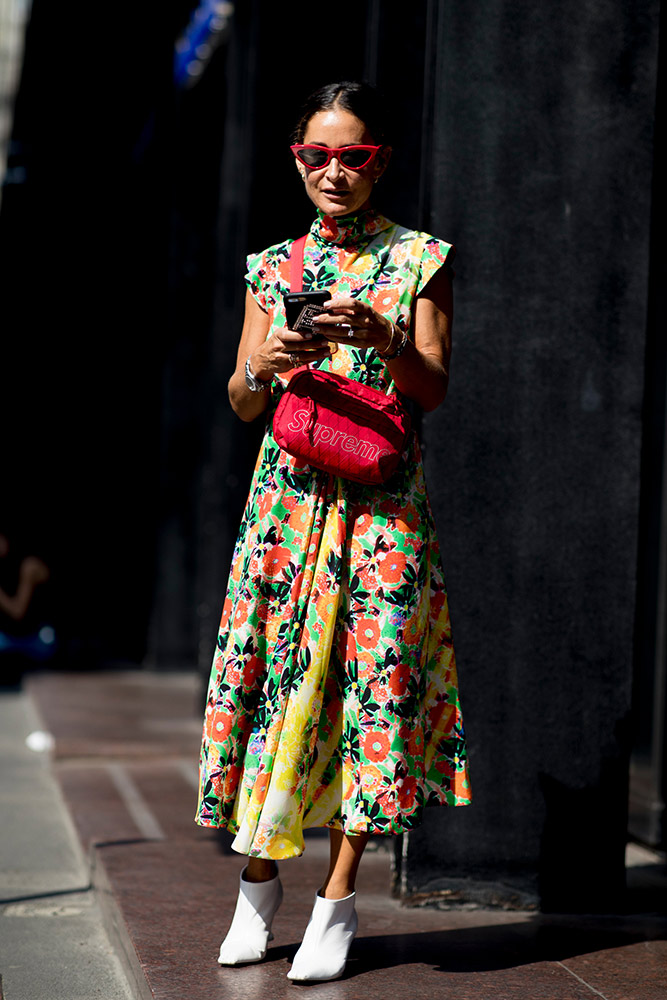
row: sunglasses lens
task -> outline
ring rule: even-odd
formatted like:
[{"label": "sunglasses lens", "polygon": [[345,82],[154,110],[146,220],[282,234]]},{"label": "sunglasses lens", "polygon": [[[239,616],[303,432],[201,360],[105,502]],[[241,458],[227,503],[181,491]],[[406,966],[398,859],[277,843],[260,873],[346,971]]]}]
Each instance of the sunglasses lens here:
[{"label": "sunglasses lens", "polygon": [[311,147],[299,150],[299,159],[310,168],[317,169],[325,165],[328,159],[328,154],[325,150]]},{"label": "sunglasses lens", "polygon": [[340,156],[340,160],[343,165],[352,169],[360,169],[369,161],[371,154],[369,150],[365,149],[352,147],[347,149],[341,150]]}]

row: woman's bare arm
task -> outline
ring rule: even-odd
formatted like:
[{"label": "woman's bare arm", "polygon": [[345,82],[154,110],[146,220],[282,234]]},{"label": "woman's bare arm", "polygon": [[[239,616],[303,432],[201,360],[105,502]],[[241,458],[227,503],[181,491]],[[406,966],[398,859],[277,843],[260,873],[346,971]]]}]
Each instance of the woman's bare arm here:
[{"label": "woman's bare arm", "polygon": [[451,350],[451,328],[453,316],[453,302],[451,277],[448,268],[442,267],[430,280],[416,300],[414,310],[414,341],[407,344],[405,349],[398,358],[387,362],[398,389],[410,398],[415,400],[426,411],[433,410],[444,401],[448,387]]},{"label": "woman's bare arm", "polygon": [[[266,376],[260,369],[254,354],[266,340],[269,327],[269,317],[260,307],[248,290],[246,297],[244,323],[237,355],[236,368],[228,384],[228,391],[231,404],[236,414],[244,421],[252,421],[266,409],[269,395],[269,385],[273,375]],[[246,361],[250,356],[252,372],[258,380],[267,381],[267,392],[252,392],[245,383],[245,369]]]}]

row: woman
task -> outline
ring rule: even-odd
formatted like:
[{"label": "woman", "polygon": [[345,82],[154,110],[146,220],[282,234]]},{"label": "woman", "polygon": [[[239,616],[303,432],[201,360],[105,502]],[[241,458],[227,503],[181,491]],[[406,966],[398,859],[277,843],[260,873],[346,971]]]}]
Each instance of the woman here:
[{"label": "woman", "polygon": [[396,390],[428,411],[442,402],[447,391],[451,314],[451,245],[393,224],[369,207],[372,193],[390,158],[378,95],[367,85],[343,82],[322,88],[309,99],[294,134],[296,168],[318,213],[305,246],[303,288],[326,288],[332,297],[310,335],[286,328],[281,294],[289,290],[291,240],[248,258],[246,316],[229,396],[235,412],[247,422],[267,413],[267,426],[233,560],[209,690],[201,760],[201,787],[197,823],[235,832],[234,848],[250,858],[241,876],[237,908],[218,961],[227,965],[258,961],[265,957],[272,919],[283,897],[275,862],[303,853],[303,827],[329,826],[331,860],[302,943],[288,976],[299,981],[334,979],[342,974],[356,927],[354,876],[371,833],[399,833],[418,825],[424,804],[465,805],[470,796],[445,589],[416,437],[413,433],[397,471],[382,488],[365,486],[300,465],[275,444],[270,418],[293,369],[310,362],[388,392]]}]

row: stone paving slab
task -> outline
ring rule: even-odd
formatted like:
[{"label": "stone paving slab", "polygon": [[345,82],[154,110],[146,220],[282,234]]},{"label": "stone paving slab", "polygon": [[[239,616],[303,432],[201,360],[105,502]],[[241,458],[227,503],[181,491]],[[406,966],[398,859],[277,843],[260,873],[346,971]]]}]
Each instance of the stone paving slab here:
[{"label": "stone paving slab", "polygon": [[[49,676],[32,678],[29,686],[56,741],[54,766],[82,844],[94,857],[94,879],[110,921],[113,940],[141,1000],[194,1000],[295,997],[301,989],[319,1000],[450,998],[458,1000],[555,1000],[667,1000],[667,921],[654,914],[613,917],[571,917],[502,910],[405,908],[390,896],[390,854],[380,839],[365,856],[358,884],[360,926],[344,978],[336,983],[300,986],[285,979],[290,960],[297,948],[326,865],[327,842],[321,831],[311,831],[304,857],[280,865],[286,898],[274,922],[275,939],[263,964],[236,969],[220,968],[216,961],[218,947],[232,916],[243,858],[230,851],[228,836],[194,826],[195,770],[200,728],[198,693],[193,675],[170,675],[166,684],[155,674],[139,673],[85,677]],[[97,732],[90,717],[107,702],[112,708]],[[68,699],[67,688],[77,682],[76,698]],[[160,698],[149,696],[159,686]]]},{"label": "stone paving slab", "polygon": [[89,868],[58,785],[53,776],[48,750],[31,749],[27,741],[32,734],[43,731],[43,722],[29,697],[20,692],[0,690],[0,997],[4,1000],[132,1000],[133,995],[122,965],[109,940],[96,896],[91,887]]}]

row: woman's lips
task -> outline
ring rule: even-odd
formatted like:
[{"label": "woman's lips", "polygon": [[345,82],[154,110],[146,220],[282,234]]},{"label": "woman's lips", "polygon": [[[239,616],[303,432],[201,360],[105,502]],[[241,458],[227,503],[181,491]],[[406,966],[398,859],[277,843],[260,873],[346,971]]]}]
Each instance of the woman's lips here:
[{"label": "woman's lips", "polygon": [[349,190],[326,190],[323,192],[327,197],[334,198],[345,197],[349,195]]}]

